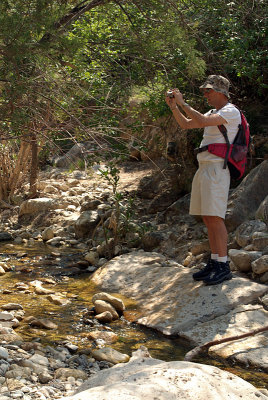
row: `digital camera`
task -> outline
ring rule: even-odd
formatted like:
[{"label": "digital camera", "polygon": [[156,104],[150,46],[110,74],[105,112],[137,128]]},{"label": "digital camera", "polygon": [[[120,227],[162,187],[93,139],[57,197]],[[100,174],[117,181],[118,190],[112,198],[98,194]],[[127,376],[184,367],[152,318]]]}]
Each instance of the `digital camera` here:
[{"label": "digital camera", "polygon": [[172,91],[170,90],[168,90],[166,94],[168,96],[166,97],[173,98],[174,98],[174,95]]}]

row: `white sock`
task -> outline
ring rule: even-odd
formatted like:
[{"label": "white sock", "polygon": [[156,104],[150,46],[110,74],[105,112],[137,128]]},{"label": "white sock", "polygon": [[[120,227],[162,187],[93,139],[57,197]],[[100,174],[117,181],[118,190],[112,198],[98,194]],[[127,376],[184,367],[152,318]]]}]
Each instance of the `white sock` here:
[{"label": "white sock", "polygon": [[211,259],[214,260],[218,260],[218,254],[211,254]]},{"label": "white sock", "polygon": [[225,257],[218,257],[217,261],[225,263],[227,262],[227,256],[223,256]]}]

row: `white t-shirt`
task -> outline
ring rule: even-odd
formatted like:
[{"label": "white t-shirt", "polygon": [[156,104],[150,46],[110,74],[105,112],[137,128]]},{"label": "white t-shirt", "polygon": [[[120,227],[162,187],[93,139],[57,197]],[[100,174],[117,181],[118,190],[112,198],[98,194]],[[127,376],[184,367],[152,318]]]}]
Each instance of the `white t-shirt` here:
[{"label": "white t-shirt", "polygon": [[[209,111],[205,115],[217,114],[221,116],[225,119],[226,123],[223,125],[226,127],[228,136],[230,143],[233,143],[235,137],[238,131],[238,127],[241,122],[241,118],[239,110],[231,103],[227,103],[224,107],[219,110],[214,109]],[[226,143],[224,138],[218,127],[219,126],[209,126],[204,128],[203,138],[201,142],[200,147],[206,146],[206,145],[214,143]],[[223,159],[206,151],[198,154],[197,158],[199,162],[206,161],[218,162],[223,160]]]}]

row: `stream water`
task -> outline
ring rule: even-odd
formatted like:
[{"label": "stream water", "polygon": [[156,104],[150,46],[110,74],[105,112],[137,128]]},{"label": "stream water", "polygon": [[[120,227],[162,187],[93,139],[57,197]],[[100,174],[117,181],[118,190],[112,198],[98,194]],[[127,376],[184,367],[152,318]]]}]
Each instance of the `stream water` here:
[{"label": "stream water", "polygon": [[[32,248],[26,245],[16,246],[9,243],[0,243],[0,261],[12,266],[12,271],[7,273],[0,277],[0,309],[3,304],[10,303],[18,303],[22,305],[25,312],[25,317],[32,316],[39,318],[47,318],[58,325],[58,330],[44,330],[33,328],[22,321],[16,330],[26,341],[40,338],[42,343],[53,345],[66,340],[76,344],[79,348],[92,347],[92,343],[88,338],[88,332],[96,330],[96,326],[86,325],[83,320],[84,313],[92,307],[92,296],[100,290],[91,283],[89,273],[77,268],[77,262],[81,257],[81,253],[76,249],[64,248],[56,249],[37,242]],[[118,338],[117,342],[111,345],[114,349],[130,355],[136,349],[143,345],[147,347],[152,357],[167,361],[176,360],[183,360],[184,356],[190,349],[189,344],[177,337],[166,337],[155,331],[144,328],[134,322],[141,311],[132,300],[115,293],[111,293],[122,299],[126,307],[126,312],[119,320],[110,324],[112,331],[117,334]],[[201,358],[199,362],[216,366],[229,371],[241,377],[259,388],[268,388],[268,379],[266,374],[260,371],[254,371],[230,365],[223,361]],[[61,306],[53,304],[48,300],[47,296],[35,294],[32,287],[26,292],[16,289],[16,283],[21,282],[28,284],[35,280],[46,280],[48,284],[51,279],[56,283],[44,285],[44,287],[55,290],[56,293],[64,294],[70,301],[67,305]],[[3,294],[3,289],[9,289],[11,293]]]}]

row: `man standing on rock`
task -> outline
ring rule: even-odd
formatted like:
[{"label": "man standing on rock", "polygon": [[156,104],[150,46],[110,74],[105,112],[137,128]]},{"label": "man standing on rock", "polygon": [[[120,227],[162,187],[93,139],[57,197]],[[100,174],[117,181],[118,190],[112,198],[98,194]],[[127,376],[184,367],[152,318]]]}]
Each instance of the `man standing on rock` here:
[{"label": "man standing on rock", "polygon": [[[230,182],[230,173],[228,168],[223,168],[224,163],[223,159],[206,151],[198,152],[198,159],[199,167],[193,179],[190,206],[190,215],[201,215],[208,231],[208,235],[211,252],[210,258],[206,266],[192,275],[195,280],[202,280],[209,285],[218,284],[224,281],[232,278],[232,276],[227,259],[227,246],[228,234],[225,224],[225,220]],[[237,133],[239,124],[241,124],[241,118],[239,110],[229,102],[229,88],[230,84],[227,79],[219,75],[210,75],[205,82],[200,88],[209,105],[213,107],[209,112],[203,114],[194,109],[186,103],[179,89],[174,89],[168,92],[166,96],[166,101],[172,112],[176,120],[182,129],[204,128],[203,138],[199,149],[209,144],[216,143],[225,143],[225,139],[217,126],[222,125],[226,127],[229,140],[232,144]]]}]

